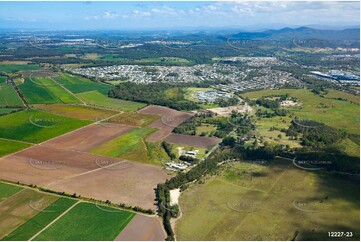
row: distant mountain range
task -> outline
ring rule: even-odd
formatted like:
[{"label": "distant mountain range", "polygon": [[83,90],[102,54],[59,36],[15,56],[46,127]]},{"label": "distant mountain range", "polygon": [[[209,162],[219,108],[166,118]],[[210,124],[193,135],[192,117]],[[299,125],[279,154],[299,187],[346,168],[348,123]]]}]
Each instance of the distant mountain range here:
[{"label": "distant mountain range", "polygon": [[300,27],[298,28],[284,28],[277,30],[268,30],[260,32],[240,32],[236,34],[232,35],[232,39],[264,39],[264,38],[272,40],[281,40],[279,41],[285,40],[296,39],[301,40],[314,39],[325,40],[333,42],[343,41],[347,40],[348,41],[356,42],[360,40],[360,29],[356,28],[340,30],[331,30],[317,29],[306,27]]}]

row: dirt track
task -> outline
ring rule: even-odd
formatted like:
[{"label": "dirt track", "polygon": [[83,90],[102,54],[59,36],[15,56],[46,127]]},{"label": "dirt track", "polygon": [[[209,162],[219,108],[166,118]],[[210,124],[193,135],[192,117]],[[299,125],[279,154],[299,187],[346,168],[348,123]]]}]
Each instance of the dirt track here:
[{"label": "dirt track", "polygon": [[158,120],[149,125],[149,127],[156,128],[161,129],[149,136],[147,140],[150,141],[161,141],[171,133],[173,129],[193,116],[194,114],[190,113],[182,112],[169,108],[160,106],[156,106],[155,105],[151,106],[148,106],[138,111],[138,113],[150,114],[154,114],[161,115],[161,119]]},{"label": "dirt track", "polygon": [[[137,214],[127,226],[117,237],[114,241],[164,241],[166,236],[162,227],[161,222],[158,218],[154,217],[149,217]],[[139,232],[142,231],[142,233]]]},{"label": "dirt track", "polygon": [[185,145],[193,147],[206,148],[213,146],[221,142],[221,139],[217,138],[204,137],[198,136],[187,135],[179,134],[172,133],[165,138],[166,141],[170,143],[179,144]]}]

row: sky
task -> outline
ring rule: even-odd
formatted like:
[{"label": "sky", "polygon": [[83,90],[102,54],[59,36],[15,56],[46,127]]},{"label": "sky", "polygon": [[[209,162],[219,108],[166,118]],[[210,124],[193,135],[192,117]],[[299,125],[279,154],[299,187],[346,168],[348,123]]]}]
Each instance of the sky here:
[{"label": "sky", "polygon": [[136,2],[88,2],[0,2],[0,29],[40,29],[63,30],[142,30],[175,29],[237,28],[245,30],[258,30],[274,28],[306,26],[324,28],[359,26],[360,22],[360,5],[359,1],[347,2],[327,2],[323,1],[301,2],[269,1],[257,2],[253,1],[225,2],[163,2],[152,1]]}]

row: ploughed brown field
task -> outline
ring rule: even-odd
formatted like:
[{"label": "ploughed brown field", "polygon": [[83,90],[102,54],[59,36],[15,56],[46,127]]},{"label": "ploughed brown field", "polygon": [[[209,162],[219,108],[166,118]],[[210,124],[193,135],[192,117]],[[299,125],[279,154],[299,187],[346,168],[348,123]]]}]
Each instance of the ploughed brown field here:
[{"label": "ploughed brown field", "polygon": [[158,183],[162,183],[169,177],[164,170],[160,167],[134,162],[91,154],[84,152],[128,131],[132,127],[116,125],[108,127],[96,125],[90,125],[54,139],[18,152],[0,159],[0,179],[36,185],[58,191],[103,200],[109,200],[114,203],[123,203],[134,206],[139,206],[146,209],[155,209],[154,201],[155,197],[154,189]]},{"label": "ploughed brown field", "polygon": [[88,151],[102,144],[123,134],[135,128],[134,127],[114,124],[103,124],[101,125],[91,125],[67,134],[52,140],[43,143],[43,145],[51,147],[58,147],[63,149],[72,150],[84,151]]},{"label": "ploughed brown field", "polygon": [[162,227],[160,219],[137,214],[127,226],[117,237],[114,241],[163,241],[165,237],[165,232]]},{"label": "ploughed brown field", "polygon": [[144,108],[138,111],[138,113],[149,114],[154,114],[161,115],[161,119],[157,120],[148,126],[154,128],[160,129],[151,135],[146,139],[149,141],[161,141],[165,139],[171,133],[173,129],[193,116],[194,114],[190,113],[182,112],[169,108],[155,105],[151,105]]},{"label": "ploughed brown field", "polygon": [[178,134],[172,133],[165,138],[165,141],[170,142],[168,143],[180,144],[193,147],[206,148],[213,146],[221,142],[221,139],[202,136],[197,136]]}]

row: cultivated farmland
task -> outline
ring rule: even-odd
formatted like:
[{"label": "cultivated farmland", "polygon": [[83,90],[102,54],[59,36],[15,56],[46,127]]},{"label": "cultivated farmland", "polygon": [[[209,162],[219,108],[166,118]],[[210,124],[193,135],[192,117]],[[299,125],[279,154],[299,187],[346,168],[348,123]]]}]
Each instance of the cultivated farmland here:
[{"label": "cultivated farmland", "polygon": [[40,66],[36,64],[1,64],[0,67],[0,72],[14,72],[24,70],[35,70],[40,69]]},{"label": "cultivated farmland", "polygon": [[117,99],[110,98],[106,96],[105,96],[97,91],[91,91],[83,93],[77,94],[77,98],[78,97],[85,102],[90,105],[107,108],[120,111],[135,111],[145,106],[145,104]]},{"label": "cultivated farmland", "polygon": [[23,106],[23,104],[21,100],[16,92],[10,84],[2,84],[4,85],[0,85],[0,107],[3,106]]},{"label": "cultivated farmland", "polygon": [[217,144],[221,142],[221,139],[217,138],[205,137],[199,136],[195,136],[179,134],[172,133],[165,138],[165,141],[175,144],[179,144],[193,147],[208,148]]},{"label": "cultivated farmland", "polygon": [[[134,213],[120,210],[104,206],[88,203],[80,203],[39,235],[33,240],[93,240],[97,241],[106,240],[114,240],[120,231],[124,229],[134,216]],[[60,236],[59,231],[65,231]]]},{"label": "cultivated farmland", "polygon": [[10,154],[15,152],[26,148],[31,146],[30,144],[14,141],[9,140],[5,140],[0,138],[0,157]]},{"label": "cultivated farmland", "polygon": [[89,121],[78,120],[57,115],[43,112],[35,110],[27,110],[3,116],[0,116],[0,127],[6,127],[6,129],[0,129],[0,138],[5,138],[14,140],[25,141],[34,143],[38,143],[65,133],[81,127],[86,125],[90,123]]}]

